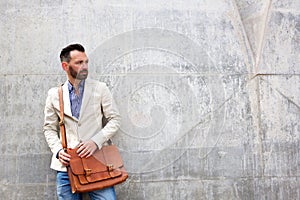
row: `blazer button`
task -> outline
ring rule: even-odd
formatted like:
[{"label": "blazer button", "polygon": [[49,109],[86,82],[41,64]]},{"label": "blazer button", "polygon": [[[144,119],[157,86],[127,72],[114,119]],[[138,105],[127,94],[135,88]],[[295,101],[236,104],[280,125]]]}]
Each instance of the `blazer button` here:
[{"label": "blazer button", "polygon": [[78,126],[81,126],[81,123],[78,123]]}]

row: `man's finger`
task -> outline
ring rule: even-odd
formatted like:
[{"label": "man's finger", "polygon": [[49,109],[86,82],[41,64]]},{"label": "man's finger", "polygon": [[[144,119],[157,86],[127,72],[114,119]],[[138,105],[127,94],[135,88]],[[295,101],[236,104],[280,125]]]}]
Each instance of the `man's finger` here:
[{"label": "man's finger", "polygon": [[83,150],[78,154],[81,158],[86,156],[89,152],[88,149],[85,149]]}]

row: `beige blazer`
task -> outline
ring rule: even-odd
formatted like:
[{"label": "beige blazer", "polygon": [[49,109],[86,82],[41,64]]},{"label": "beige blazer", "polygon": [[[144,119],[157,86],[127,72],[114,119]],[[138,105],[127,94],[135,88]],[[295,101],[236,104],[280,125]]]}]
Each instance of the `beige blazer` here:
[{"label": "beige blazer", "polygon": [[[99,148],[107,144],[106,142],[116,133],[120,126],[120,116],[113,102],[112,96],[108,88],[105,83],[89,79],[85,79],[84,91],[79,119],[73,117],[71,111],[68,84],[67,80],[63,86],[64,114],[67,142],[69,148],[75,148],[81,141],[85,141],[91,139],[97,144]],[[56,157],[58,151],[62,149],[62,146],[59,127],[59,116],[60,114],[58,92],[58,87],[54,87],[49,90],[44,111],[44,124],[43,129],[46,140],[53,154],[50,168],[59,171],[66,171],[66,169],[59,161]],[[103,115],[108,119],[108,123],[102,129],[102,119]]]}]

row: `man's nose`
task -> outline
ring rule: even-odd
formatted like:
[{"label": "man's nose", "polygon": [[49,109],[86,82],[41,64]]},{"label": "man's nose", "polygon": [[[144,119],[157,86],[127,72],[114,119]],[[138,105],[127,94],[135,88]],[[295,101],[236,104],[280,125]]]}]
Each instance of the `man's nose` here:
[{"label": "man's nose", "polygon": [[83,62],[81,66],[81,69],[88,69],[88,63],[87,62]]}]

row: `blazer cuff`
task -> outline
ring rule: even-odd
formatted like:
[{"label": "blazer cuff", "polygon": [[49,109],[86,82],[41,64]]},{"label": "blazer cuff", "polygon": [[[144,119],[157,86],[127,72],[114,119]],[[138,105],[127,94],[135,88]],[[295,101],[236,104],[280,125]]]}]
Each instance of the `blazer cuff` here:
[{"label": "blazer cuff", "polygon": [[100,150],[102,148],[103,144],[104,143],[110,139],[110,138],[105,137],[102,131],[100,131],[100,132],[91,138],[96,144]]},{"label": "blazer cuff", "polygon": [[56,157],[58,159],[60,158],[58,157],[59,155],[59,152],[63,149],[61,149],[57,152]]}]

